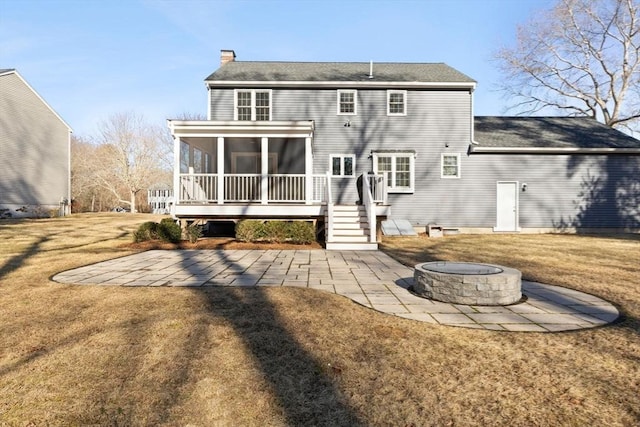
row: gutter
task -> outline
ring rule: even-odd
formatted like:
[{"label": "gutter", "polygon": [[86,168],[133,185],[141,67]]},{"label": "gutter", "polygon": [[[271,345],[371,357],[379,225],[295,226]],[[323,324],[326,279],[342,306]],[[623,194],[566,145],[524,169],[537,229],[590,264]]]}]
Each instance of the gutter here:
[{"label": "gutter", "polygon": [[640,155],[640,148],[584,148],[568,147],[564,148],[542,147],[484,147],[471,145],[469,151],[470,153],[483,154],[631,154]]},{"label": "gutter", "polygon": [[474,91],[476,87],[476,82],[395,82],[373,81],[205,81],[205,85],[209,88],[235,88],[262,87],[266,88],[285,87],[335,88],[343,87],[348,88],[374,88],[379,89],[402,88],[454,89],[461,89]]}]

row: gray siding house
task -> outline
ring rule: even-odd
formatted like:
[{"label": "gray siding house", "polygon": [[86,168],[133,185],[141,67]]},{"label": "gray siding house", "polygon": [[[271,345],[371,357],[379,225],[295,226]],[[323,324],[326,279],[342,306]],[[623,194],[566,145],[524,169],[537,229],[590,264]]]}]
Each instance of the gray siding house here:
[{"label": "gray siding house", "polygon": [[[474,80],[443,63],[325,63],[236,61],[234,51],[222,51],[220,68],[205,79],[209,103],[206,121],[168,121],[175,139],[174,216],[184,221],[253,218],[314,219],[323,223],[328,248],[376,248],[376,228],[383,219],[407,220],[416,228],[424,230],[428,223],[463,231],[497,231],[506,232],[590,228],[640,228],[640,214],[631,199],[638,194],[638,163],[640,159],[640,142],[589,119],[497,118],[473,118]],[[600,192],[590,199],[589,191]]]},{"label": "gray siding house", "polygon": [[0,217],[46,216],[52,211],[68,214],[70,205],[70,135],[72,130],[60,117],[14,69],[0,69]]}]

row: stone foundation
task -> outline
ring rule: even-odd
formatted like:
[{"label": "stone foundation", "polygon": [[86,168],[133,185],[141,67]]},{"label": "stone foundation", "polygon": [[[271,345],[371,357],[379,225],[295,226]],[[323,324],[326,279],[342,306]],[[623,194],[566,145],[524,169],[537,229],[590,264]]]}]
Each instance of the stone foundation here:
[{"label": "stone foundation", "polygon": [[[467,305],[506,305],[518,302],[522,298],[521,287],[521,271],[505,267],[485,264],[457,263],[448,263],[453,271],[457,265],[463,271],[498,271],[490,274],[463,274],[452,272],[441,272],[447,266],[447,262],[435,262],[415,265],[414,276],[414,292],[423,297],[443,302]],[[440,271],[429,270],[433,268]]]}]

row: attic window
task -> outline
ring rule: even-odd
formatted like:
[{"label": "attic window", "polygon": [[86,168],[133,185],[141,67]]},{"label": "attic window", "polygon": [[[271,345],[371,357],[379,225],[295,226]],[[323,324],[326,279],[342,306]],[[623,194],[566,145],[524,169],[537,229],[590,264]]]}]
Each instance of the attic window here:
[{"label": "attic window", "polygon": [[357,90],[337,90],[337,115],[357,115]]}]

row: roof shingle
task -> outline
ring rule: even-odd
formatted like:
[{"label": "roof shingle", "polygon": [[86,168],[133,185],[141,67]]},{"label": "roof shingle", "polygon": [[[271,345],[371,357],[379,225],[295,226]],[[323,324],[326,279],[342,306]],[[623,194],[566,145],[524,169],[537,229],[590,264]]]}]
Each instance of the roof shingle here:
[{"label": "roof shingle", "polygon": [[475,81],[462,73],[443,63],[373,63],[373,78],[369,78],[370,63],[364,62],[270,62],[234,61],[227,63],[206,78],[206,81],[246,81],[279,82],[363,82],[371,81],[384,82],[451,83],[475,83]]},{"label": "roof shingle", "polygon": [[640,140],[634,138],[607,126],[589,117],[512,117],[476,116],[474,124],[475,134],[474,138],[480,147],[511,148],[585,148],[590,149],[613,148],[640,148]]}]

